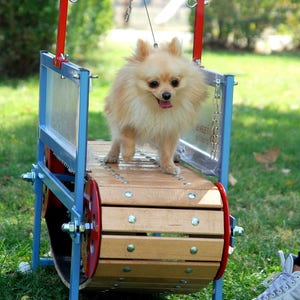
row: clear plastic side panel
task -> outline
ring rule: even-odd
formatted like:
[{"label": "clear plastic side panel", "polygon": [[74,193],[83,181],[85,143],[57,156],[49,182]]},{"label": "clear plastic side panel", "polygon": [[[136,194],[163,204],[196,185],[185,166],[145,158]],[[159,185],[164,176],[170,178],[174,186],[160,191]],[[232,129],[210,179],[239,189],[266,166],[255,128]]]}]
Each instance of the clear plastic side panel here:
[{"label": "clear plastic side panel", "polygon": [[182,161],[195,168],[202,173],[209,176],[219,176],[221,155],[221,136],[223,129],[223,106],[225,94],[225,76],[208,70],[203,70],[206,76],[207,90],[207,95],[206,100],[202,105],[200,114],[196,126],[182,135],[178,145],[177,152],[179,154]]},{"label": "clear plastic side panel", "polygon": [[79,85],[73,81],[48,68],[47,71],[47,83],[45,124],[47,129],[50,133],[70,153],[75,153],[78,145],[78,129],[79,107]]}]

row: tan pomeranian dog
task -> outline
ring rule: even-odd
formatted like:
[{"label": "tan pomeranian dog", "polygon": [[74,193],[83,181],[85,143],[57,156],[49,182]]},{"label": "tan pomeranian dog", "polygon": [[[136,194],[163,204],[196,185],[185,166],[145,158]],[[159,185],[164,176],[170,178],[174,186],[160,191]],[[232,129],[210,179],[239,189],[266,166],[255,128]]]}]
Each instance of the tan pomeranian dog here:
[{"label": "tan pomeranian dog", "polygon": [[182,47],[177,38],[173,38],[171,42],[158,47],[152,47],[149,43],[138,39],[135,53],[127,59],[128,63],[119,71],[113,84],[110,93],[106,99],[105,111],[110,126],[112,137],[112,146],[104,161],[108,163],[118,163],[120,151],[126,163],[132,159],[135,153],[135,146],[147,143],[157,148],[160,160],[160,165],[162,172],[176,175],[181,171],[174,163],[174,156],[179,137],[182,132],[192,126],[196,122],[200,109],[201,103],[205,98],[205,90],[204,77],[199,67],[194,63],[182,56]]}]

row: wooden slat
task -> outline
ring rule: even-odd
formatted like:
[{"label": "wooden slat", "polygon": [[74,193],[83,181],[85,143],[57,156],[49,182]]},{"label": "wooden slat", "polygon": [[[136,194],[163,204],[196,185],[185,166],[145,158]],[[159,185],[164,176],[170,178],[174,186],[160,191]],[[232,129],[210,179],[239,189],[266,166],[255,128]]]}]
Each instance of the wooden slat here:
[{"label": "wooden slat", "polygon": [[[103,258],[126,259],[144,259],[179,260],[202,261],[220,261],[222,256],[223,244],[223,239],[199,238],[182,238],[160,237],[122,236],[104,235],[101,242],[100,257]],[[191,254],[189,250],[193,247],[197,247],[198,251],[196,254]],[[128,245],[134,245],[135,249],[133,252],[127,251]]]},{"label": "wooden slat", "polygon": [[191,282],[199,280],[210,279],[214,278],[219,268],[220,264],[219,262],[186,262],[178,261],[180,262],[152,260],[151,261],[135,260],[110,260],[100,259],[98,265],[95,275],[95,277],[99,277],[138,278],[150,279],[155,278],[161,278],[173,280],[178,279],[185,279]]},{"label": "wooden slat", "polygon": [[[216,211],[173,209],[143,208],[138,208],[134,207],[130,208],[120,207],[102,207],[102,230],[105,232],[153,232],[168,233],[191,234],[196,234],[219,235],[223,235],[224,231],[223,213],[220,211]],[[197,218],[199,221],[199,225],[193,225],[192,222],[193,218]],[[132,223],[129,222],[129,216],[134,216],[136,220]]]},{"label": "wooden slat", "polygon": [[87,288],[92,288],[101,289],[107,291],[111,290],[116,291],[121,291],[125,292],[132,291],[138,291],[142,290],[144,294],[145,293],[161,293],[159,292],[168,293],[184,294],[188,293],[197,292],[207,285],[210,281],[206,280],[200,281],[196,284],[181,284],[176,282],[172,283],[146,283],[124,282],[120,281],[108,283],[104,283],[97,281],[93,279]]},{"label": "wooden slat", "polygon": [[[170,189],[164,188],[156,189],[152,188],[150,182],[148,187],[138,188],[134,188],[129,186],[119,187],[118,186],[112,187],[100,187],[100,196],[103,205],[112,205],[135,206],[143,206],[166,207],[188,207],[211,208],[221,208],[222,206],[219,191],[215,190],[211,190],[205,191],[201,190],[195,191],[196,190]],[[193,199],[189,199],[189,194],[197,196]],[[130,197],[124,196],[129,193],[133,195]]]}]

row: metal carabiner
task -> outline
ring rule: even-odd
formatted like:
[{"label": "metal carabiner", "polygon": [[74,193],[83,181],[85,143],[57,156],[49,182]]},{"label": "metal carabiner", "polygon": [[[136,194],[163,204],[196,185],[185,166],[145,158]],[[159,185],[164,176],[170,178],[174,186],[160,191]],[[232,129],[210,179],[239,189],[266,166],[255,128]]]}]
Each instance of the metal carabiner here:
[{"label": "metal carabiner", "polygon": [[198,1],[196,0],[187,0],[186,5],[187,7],[192,8],[196,7],[198,3]]}]

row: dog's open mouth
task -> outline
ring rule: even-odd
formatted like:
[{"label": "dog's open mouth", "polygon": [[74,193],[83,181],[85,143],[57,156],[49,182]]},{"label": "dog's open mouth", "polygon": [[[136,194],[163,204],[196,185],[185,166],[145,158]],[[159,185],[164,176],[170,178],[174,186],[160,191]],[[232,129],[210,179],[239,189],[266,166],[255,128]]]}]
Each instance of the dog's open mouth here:
[{"label": "dog's open mouth", "polygon": [[172,106],[171,101],[167,100],[161,100],[157,98],[156,98],[160,107],[164,109],[171,108],[173,107],[173,104]]}]

